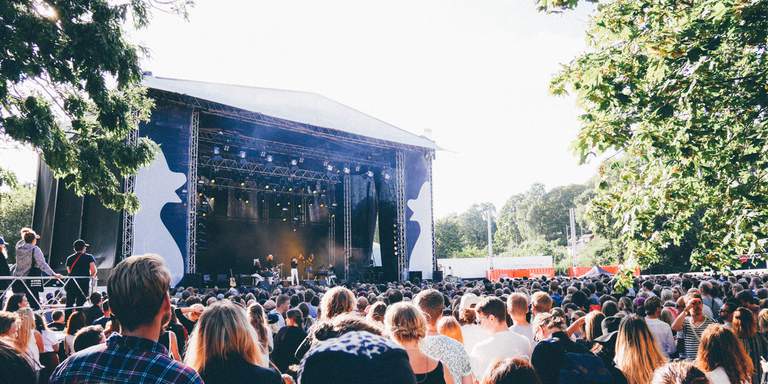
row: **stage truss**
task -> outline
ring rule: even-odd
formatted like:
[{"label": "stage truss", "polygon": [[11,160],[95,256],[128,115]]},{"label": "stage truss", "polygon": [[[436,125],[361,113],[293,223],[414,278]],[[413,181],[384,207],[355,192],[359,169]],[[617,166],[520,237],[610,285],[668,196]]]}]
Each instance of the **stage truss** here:
[{"label": "stage truss", "polygon": [[[133,244],[134,238],[133,236],[134,218],[133,214],[127,211],[123,211],[122,252],[122,257],[126,258],[132,255],[133,251]],[[130,175],[124,179],[123,193],[132,194],[135,190],[135,183],[136,179],[135,175]],[[138,144],[139,130],[138,126],[129,132],[126,142],[127,146],[135,146]]]},{"label": "stage truss", "polygon": [[406,240],[406,216],[405,211],[406,205],[405,182],[405,153],[399,150],[396,155],[396,175],[395,179],[397,220],[396,227],[397,232],[395,248],[398,264],[398,277],[402,281],[407,279],[406,272],[408,267],[406,264],[407,245]]},{"label": "stage truss", "polygon": [[198,146],[199,124],[199,111],[195,108],[192,113],[191,126],[190,124],[191,132],[189,143],[189,151],[190,155],[188,187],[188,242],[187,273],[196,273],[197,229],[197,200],[198,202],[197,190],[198,176],[197,178],[198,160]]}]

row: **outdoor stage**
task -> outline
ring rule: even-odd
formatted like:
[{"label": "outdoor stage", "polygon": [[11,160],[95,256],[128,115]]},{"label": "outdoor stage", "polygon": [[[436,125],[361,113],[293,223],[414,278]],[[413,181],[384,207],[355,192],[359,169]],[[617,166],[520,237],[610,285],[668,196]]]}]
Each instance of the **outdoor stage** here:
[{"label": "outdoor stage", "polygon": [[[310,266],[314,272],[333,265],[340,280],[402,280],[415,270],[428,280],[435,269],[431,169],[436,147],[432,140],[405,131],[317,94],[153,77],[149,75],[144,82],[156,104],[150,119],[131,140],[146,136],[159,144],[161,149],[153,163],[125,182],[125,190],[137,193],[142,208],[135,215],[106,211],[93,197],[79,198],[62,187],[41,162],[33,228],[44,234],[40,246],[53,265],[61,268],[73,239],[81,237],[88,241],[101,269],[106,271],[121,259],[134,254],[157,253],[165,258],[176,285],[185,278],[200,281],[224,274],[249,274],[254,260],[272,254],[286,276],[291,258],[300,256],[300,273]],[[380,246],[380,261],[373,262],[374,239]]]}]

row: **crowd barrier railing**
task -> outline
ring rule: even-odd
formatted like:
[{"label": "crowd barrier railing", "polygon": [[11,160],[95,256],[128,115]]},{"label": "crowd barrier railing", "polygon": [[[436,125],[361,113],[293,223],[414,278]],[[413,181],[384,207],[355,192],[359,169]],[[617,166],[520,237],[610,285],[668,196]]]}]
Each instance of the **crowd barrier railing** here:
[{"label": "crowd barrier railing", "polygon": [[0,298],[4,298],[10,292],[14,292],[12,287],[16,286],[18,291],[22,286],[25,291],[33,293],[31,296],[35,303],[41,310],[60,309],[73,309],[82,308],[82,306],[68,307],[58,304],[47,304],[47,300],[41,304],[39,293],[45,290],[45,288],[53,288],[55,283],[60,283],[60,288],[55,291],[52,300],[58,303],[64,296],[65,292],[64,288],[68,285],[77,289],[76,293],[79,291],[83,296],[87,298],[89,294],[77,283],[77,280],[89,280],[89,292],[95,286],[96,280],[96,276],[63,276],[59,278],[54,276],[0,276],[0,282],[8,282],[7,285],[0,294]]}]

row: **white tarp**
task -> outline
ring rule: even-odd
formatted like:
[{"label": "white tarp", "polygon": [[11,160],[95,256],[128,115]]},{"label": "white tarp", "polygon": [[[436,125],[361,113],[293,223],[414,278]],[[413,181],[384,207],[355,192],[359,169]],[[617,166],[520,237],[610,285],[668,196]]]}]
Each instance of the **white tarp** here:
[{"label": "white tarp", "polygon": [[[488,257],[481,258],[461,258],[437,259],[437,262],[443,271],[444,276],[452,275],[463,278],[481,278],[486,277],[486,272],[490,267]],[[553,267],[552,256],[528,256],[524,257],[493,257],[493,265],[495,269],[518,269],[541,268],[549,268]]]},{"label": "white tarp", "polygon": [[340,131],[380,140],[432,149],[436,149],[435,143],[428,138],[411,133],[361,112],[355,109],[315,93],[265,88],[148,76],[144,76],[143,84],[146,87],[193,97],[281,119]]}]

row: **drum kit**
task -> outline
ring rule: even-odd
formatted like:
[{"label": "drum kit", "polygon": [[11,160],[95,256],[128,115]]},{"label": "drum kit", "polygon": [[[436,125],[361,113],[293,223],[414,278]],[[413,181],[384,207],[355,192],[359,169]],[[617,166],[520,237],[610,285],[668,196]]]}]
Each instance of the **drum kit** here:
[{"label": "drum kit", "polygon": [[280,282],[282,277],[282,272],[283,262],[271,268],[267,268],[261,273],[255,273],[250,276],[253,278],[253,284],[257,285],[262,282],[266,281],[269,286],[273,286],[276,282]]}]

